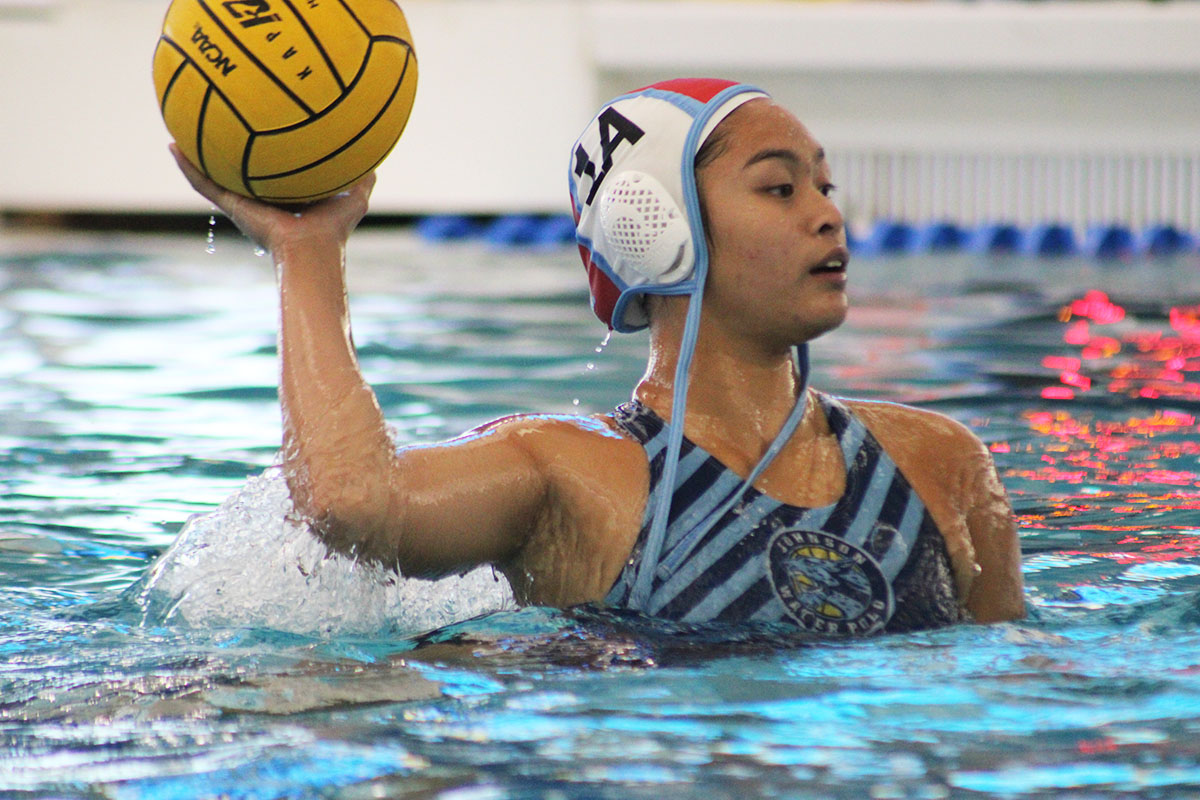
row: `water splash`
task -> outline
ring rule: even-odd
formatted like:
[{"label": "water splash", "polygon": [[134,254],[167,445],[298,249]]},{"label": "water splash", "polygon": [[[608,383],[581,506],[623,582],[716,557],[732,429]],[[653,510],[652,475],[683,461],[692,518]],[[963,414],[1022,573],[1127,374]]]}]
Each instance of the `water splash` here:
[{"label": "water splash", "polygon": [[139,607],[145,625],[183,622],[195,626],[253,627],[308,634],[368,633],[388,630],[407,634],[426,631],[491,612],[516,607],[507,581],[489,567],[439,580],[406,579],[389,570],[331,552],[296,515],[281,470],[273,468],[249,481],[214,512],[191,518],[169,549],[125,596]]}]

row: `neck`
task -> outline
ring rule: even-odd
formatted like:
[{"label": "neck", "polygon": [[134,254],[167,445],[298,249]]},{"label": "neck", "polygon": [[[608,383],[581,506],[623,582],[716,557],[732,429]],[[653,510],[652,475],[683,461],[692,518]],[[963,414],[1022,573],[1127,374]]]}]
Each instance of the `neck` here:
[{"label": "neck", "polygon": [[[691,365],[684,428],[686,435],[710,451],[724,451],[728,459],[754,464],[778,433],[797,402],[800,380],[795,368],[790,347],[764,348],[702,323]],[[676,367],[678,363],[682,336],[682,324],[660,324],[652,327],[650,359],[646,373],[636,388],[635,396],[665,419],[671,419]]]}]

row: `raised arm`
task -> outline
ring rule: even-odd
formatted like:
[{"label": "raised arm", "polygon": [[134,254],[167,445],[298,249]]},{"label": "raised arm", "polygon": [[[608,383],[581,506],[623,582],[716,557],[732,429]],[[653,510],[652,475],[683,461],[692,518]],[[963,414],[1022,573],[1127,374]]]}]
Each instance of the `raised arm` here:
[{"label": "raised arm", "polygon": [[486,562],[502,563],[515,557],[544,514],[548,494],[545,469],[512,425],[500,425],[447,445],[396,452],[374,392],[361,374],[352,342],[345,278],[345,250],[348,237],[366,212],[373,176],[343,194],[295,211],[276,208],[230,193],[211,183],[173,149],[182,170],[195,188],[219,207],[248,235],[271,253],[276,266],[281,305],[280,338],[284,471],[297,509],[311,519],[322,536],[334,547],[396,568],[407,574],[436,575]]}]

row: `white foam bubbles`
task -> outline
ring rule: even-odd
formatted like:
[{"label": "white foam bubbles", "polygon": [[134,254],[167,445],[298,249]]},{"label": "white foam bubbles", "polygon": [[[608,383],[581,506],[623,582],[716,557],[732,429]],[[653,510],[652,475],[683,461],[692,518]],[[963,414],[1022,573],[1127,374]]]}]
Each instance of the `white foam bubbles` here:
[{"label": "white foam bubbles", "polygon": [[211,513],[194,516],[130,594],[140,606],[145,624],[184,623],[195,626],[259,627],[304,634],[370,633],[383,630],[415,634],[488,613],[517,607],[506,579],[485,565],[466,574],[431,581],[398,576],[395,572],[330,551],[295,513],[281,470],[272,468],[249,481]]}]

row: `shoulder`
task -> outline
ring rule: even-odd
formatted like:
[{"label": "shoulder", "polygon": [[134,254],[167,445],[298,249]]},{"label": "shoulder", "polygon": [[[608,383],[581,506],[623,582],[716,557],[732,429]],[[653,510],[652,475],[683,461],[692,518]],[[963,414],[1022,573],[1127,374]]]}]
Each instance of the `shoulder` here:
[{"label": "shoulder", "polygon": [[403,459],[411,470],[431,481],[435,475],[442,479],[472,475],[480,479],[503,481],[535,498],[539,504],[579,502],[601,494],[634,490],[648,483],[648,467],[644,450],[636,440],[621,431],[609,417],[550,414],[520,414],[495,419],[451,439],[426,445],[414,445],[402,449]]},{"label": "shoulder", "polygon": [[945,539],[960,597],[968,600],[967,606],[980,621],[1020,617],[1021,602],[1019,550],[1009,502],[987,446],[966,426],[940,413],[891,403],[868,401],[844,401],[869,429],[924,502]]},{"label": "shoulder", "polygon": [[855,400],[846,403],[862,421],[937,517],[940,525],[948,522],[947,515],[967,515],[973,507],[995,502],[1003,493],[992,456],[986,445],[965,425],[943,414],[893,403]]},{"label": "shoulder", "polygon": [[573,505],[590,502],[604,495],[637,496],[648,493],[649,469],[644,449],[639,442],[616,425],[611,415],[520,414],[501,418],[468,432],[464,437],[490,438],[510,452],[514,452],[541,476],[558,501]]},{"label": "shoulder", "polygon": [[601,599],[613,584],[634,545],[649,489],[649,467],[643,447],[614,424],[611,417],[532,414],[501,418],[466,435],[494,437],[530,467],[543,492],[542,511],[524,546],[505,570],[519,595],[530,602],[564,606]]},{"label": "shoulder", "polygon": [[617,426],[611,414],[592,415],[538,414],[517,414],[497,419],[469,431],[459,438],[494,437],[520,448],[542,459],[572,454],[577,448],[585,448],[594,455],[599,452],[632,458],[640,457],[643,449],[634,438]]},{"label": "shoulder", "polygon": [[965,425],[943,414],[925,409],[890,402],[857,400],[841,400],[866,426],[891,456],[936,456],[944,466],[949,462],[961,462],[963,466],[978,466],[980,457],[990,463],[990,454],[983,442]]}]

